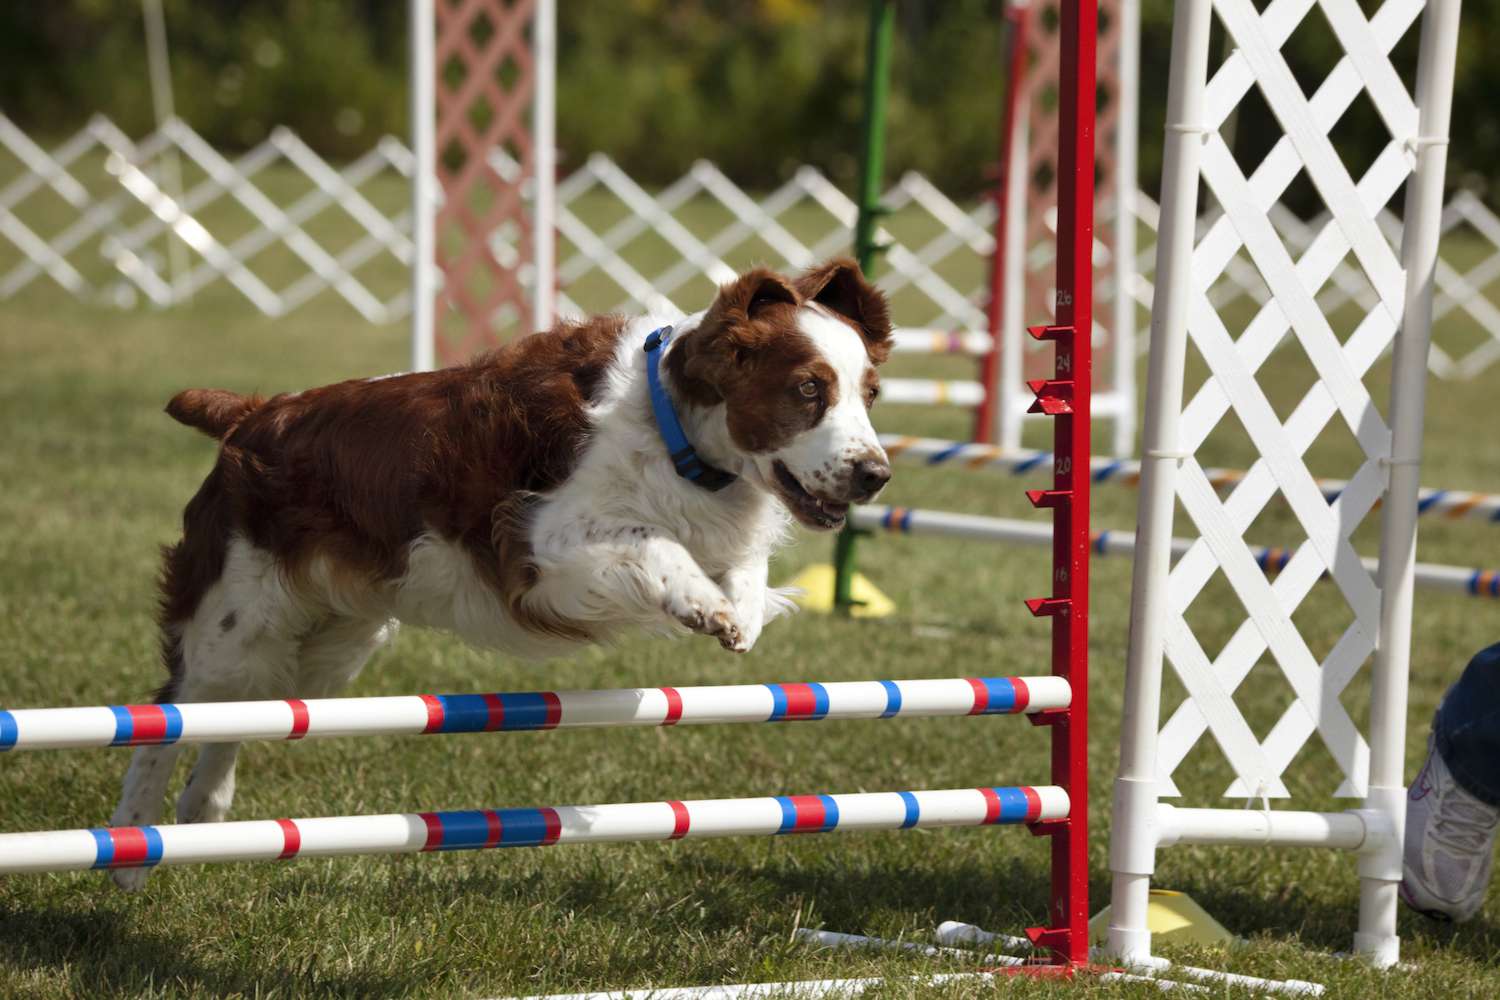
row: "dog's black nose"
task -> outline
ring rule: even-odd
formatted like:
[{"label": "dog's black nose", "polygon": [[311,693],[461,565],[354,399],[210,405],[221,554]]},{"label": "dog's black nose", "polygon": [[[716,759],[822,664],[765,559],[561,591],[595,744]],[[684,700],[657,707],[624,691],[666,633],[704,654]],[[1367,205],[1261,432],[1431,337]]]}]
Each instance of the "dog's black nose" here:
[{"label": "dog's black nose", "polygon": [[889,465],[882,461],[862,460],[855,464],[853,472],[853,481],[857,492],[863,500],[874,496],[888,483],[892,474]]}]

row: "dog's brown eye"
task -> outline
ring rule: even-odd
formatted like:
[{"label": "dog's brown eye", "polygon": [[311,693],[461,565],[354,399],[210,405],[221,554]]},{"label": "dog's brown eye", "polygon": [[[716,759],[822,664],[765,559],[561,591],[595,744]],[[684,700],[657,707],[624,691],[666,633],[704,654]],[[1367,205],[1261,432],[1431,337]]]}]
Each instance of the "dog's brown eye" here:
[{"label": "dog's brown eye", "polygon": [[806,380],[799,385],[799,391],[802,396],[810,399],[815,398],[819,395],[820,389],[817,380]]},{"label": "dog's brown eye", "polygon": [[871,386],[866,392],[866,403],[867,407],[872,406],[879,396],[880,391],[878,386]]}]

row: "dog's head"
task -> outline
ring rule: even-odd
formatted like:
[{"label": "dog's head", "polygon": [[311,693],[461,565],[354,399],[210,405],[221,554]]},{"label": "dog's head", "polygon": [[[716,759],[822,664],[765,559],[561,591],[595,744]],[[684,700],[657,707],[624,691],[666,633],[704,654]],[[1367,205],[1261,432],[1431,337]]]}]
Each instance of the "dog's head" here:
[{"label": "dog's head", "polygon": [[791,281],[767,269],[752,270],[723,288],[701,322],[667,355],[673,383],[688,404],[703,407],[721,406],[729,440],[748,476],[778,496],[801,523],[820,530],[841,527],[850,504],[874,499],[891,476],[889,461],[871,425],[868,412],[879,392],[877,369],[890,351],[890,324],[885,296],[866,281],[856,262],[835,258]]}]

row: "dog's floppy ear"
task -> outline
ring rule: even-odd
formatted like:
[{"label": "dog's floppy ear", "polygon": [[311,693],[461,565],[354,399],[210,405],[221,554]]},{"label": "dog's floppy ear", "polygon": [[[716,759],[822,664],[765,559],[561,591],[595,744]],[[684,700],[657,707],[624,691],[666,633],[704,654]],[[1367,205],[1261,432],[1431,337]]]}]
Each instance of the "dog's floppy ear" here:
[{"label": "dog's floppy ear", "polygon": [[762,318],[768,308],[778,305],[799,306],[801,299],[792,284],[783,276],[765,268],[754,268],[722,287],[705,317],[704,328],[717,324],[732,325]]},{"label": "dog's floppy ear", "polygon": [[772,341],[794,320],[795,310],[801,301],[795,288],[786,278],[766,268],[755,268],[722,287],[700,324],[668,355],[667,363],[679,385],[694,402],[712,404],[723,397],[722,386],[753,360],[759,348]]},{"label": "dog's floppy ear", "polygon": [[885,295],[866,280],[857,263],[851,259],[842,257],[831,259],[803,274],[796,280],[796,290],[803,300],[819,304],[850,321],[860,330],[873,363],[879,365],[887,359],[891,348],[891,327],[888,304]]}]

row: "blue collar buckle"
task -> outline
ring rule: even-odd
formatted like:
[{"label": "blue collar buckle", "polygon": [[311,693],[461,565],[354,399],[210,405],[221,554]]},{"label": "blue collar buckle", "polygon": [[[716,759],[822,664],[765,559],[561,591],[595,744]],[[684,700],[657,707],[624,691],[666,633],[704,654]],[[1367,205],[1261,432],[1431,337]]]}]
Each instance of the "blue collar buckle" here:
[{"label": "blue collar buckle", "polygon": [[716,492],[735,482],[738,477],[703,460],[689,442],[662,382],[660,364],[663,351],[673,332],[672,327],[662,327],[649,334],[645,341],[644,348],[647,358],[647,381],[652,409],[660,435],[668,451],[678,475],[709,491]]}]

